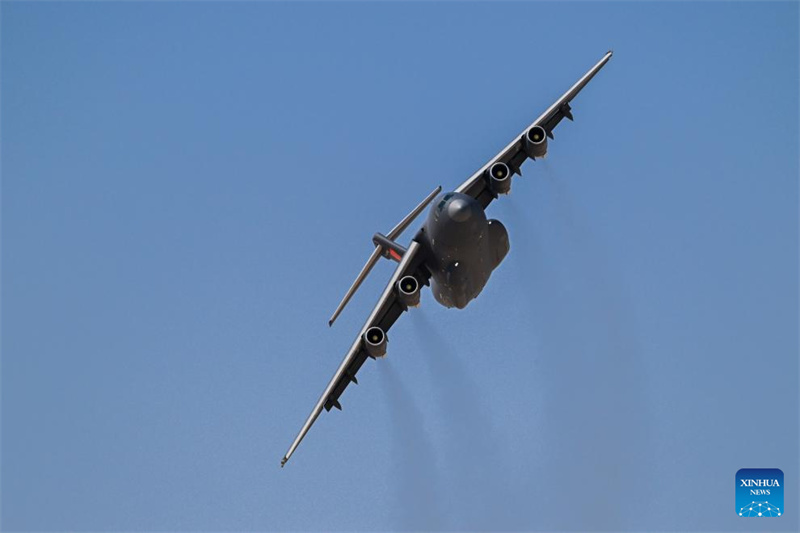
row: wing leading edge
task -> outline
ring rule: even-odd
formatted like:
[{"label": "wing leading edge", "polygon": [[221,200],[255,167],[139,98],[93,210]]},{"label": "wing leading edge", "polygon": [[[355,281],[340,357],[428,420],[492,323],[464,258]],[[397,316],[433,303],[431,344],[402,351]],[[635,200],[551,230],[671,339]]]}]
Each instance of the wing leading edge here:
[{"label": "wing leading edge", "polygon": [[455,192],[467,194],[476,198],[485,208],[496,196],[487,185],[484,174],[487,169],[497,162],[505,163],[513,173],[520,174],[520,166],[528,157],[523,147],[523,137],[527,131],[536,126],[542,126],[549,138],[553,138],[553,130],[565,117],[572,121],[570,102],[588,83],[610,59],[613,55],[613,51],[609,51],[570,88],[506,147],[457,188]]},{"label": "wing leading edge", "polygon": [[368,356],[363,344],[363,335],[371,327],[378,326],[386,333],[406,308],[395,296],[394,287],[398,280],[407,275],[413,275],[420,282],[420,286],[429,282],[430,274],[423,265],[423,257],[420,244],[414,239],[403,256],[373,310],[327,386],[309,415],[281,462],[281,466],[285,465],[320,414],[323,408],[328,411],[334,407],[341,409],[339,398],[349,383],[356,382],[356,374]]}]

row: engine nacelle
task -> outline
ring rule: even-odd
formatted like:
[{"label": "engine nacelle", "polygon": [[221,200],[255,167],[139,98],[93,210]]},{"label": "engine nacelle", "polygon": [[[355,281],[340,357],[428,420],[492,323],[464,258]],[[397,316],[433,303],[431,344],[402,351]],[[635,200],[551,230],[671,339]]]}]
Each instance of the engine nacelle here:
[{"label": "engine nacelle", "polygon": [[385,332],[380,327],[374,326],[366,331],[363,336],[363,342],[368,355],[373,358],[382,357],[386,355],[387,343],[387,338]]},{"label": "engine nacelle", "polygon": [[399,301],[407,307],[417,307],[420,303],[420,285],[418,280],[413,276],[409,275],[400,279],[396,284],[396,294]]},{"label": "engine nacelle", "polygon": [[523,136],[523,145],[525,153],[532,158],[544,158],[547,152],[547,137],[546,132],[543,127],[537,125],[529,129]]},{"label": "engine nacelle", "polygon": [[511,185],[511,179],[512,175],[508,165],[502,162],[496,162],[489,167],[486,171],[486,176],[491,190],[496,194],[506,194],[510,191]]}]

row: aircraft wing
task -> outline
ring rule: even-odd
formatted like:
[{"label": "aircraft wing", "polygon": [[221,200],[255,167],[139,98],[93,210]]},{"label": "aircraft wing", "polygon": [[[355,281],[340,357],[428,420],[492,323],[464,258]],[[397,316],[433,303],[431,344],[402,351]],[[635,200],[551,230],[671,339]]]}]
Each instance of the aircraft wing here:
[{"label": "aircraft wing", "polygon": [[524,148],[524,135],[535,126],[541,126],[545,131],[548,138],[553,139],[553,131],[563,118],[572,119],[570,102],[608,61],[612,55],[612,50],[604,55],[602,59],[587,72],[565,93],[508,145],[456,189],[455,192],[463,193],[474,197],[485,207],[498,195],[490,189],[484,173],[493,165],[498,162],[506,163],[512,173],[521,174],[520,169],[521,164],[529,157]]},{"label": "aircraft wing", "polygon": [[396,297],[395,284],[403,277],[409,275],[415,276],[421,287],[429,282],[430,274],[423,264],[424,257],[418,242],[414,239],[405,252],[373,310],[327,386],[322,394],[281,462],[281,466],[285,465],[324,408],[329,412],[333,407],[341,409],[339,398],[350,382],[357,383],[356,374],[369,356],[364,346],[363,335],[370,328],[377,325],[386,333],[406,308]]}]

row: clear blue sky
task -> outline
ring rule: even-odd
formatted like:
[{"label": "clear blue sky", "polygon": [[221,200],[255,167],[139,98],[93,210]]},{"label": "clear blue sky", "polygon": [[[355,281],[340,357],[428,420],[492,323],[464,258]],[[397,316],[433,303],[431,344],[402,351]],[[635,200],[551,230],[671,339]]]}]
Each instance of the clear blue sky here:
[{"label": "clear blue sky", "polygon": [[[8,530],[359,530],[426,529],[798,530],[798,3],[345,3],[2,3],[2,528]],[[548,106],[611,47],[616,55],[573,104],[576,121],[558,127],[547,161],[527,164],[511,195],[488,209],[508,227],[512,250],[478,299],[463,311],[441,309],[430,296],[391,330],[388,359],[368,363],[342,398],[344,412],[324,413],[285,469],[279,461],[332,374],[393,269],[382,263],[332,329],[325,322],[370,252],[372,232],[386,231],[438,184],[452,190]],[[787,509],[783,517],[756,521],[734,515],[734,475],[742,467],[783,469]]]}]

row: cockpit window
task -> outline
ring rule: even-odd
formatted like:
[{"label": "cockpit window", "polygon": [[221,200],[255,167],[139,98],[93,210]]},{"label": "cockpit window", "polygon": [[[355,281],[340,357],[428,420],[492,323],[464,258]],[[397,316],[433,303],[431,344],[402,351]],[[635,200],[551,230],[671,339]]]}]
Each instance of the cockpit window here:
[{"label": "cockpit window", "polygon": [[453,193],[448,193],[443,196],[442,200],[438,203],[436,213],[437,211],[437,216],[442,211],[447,202],[453,195]]}]

